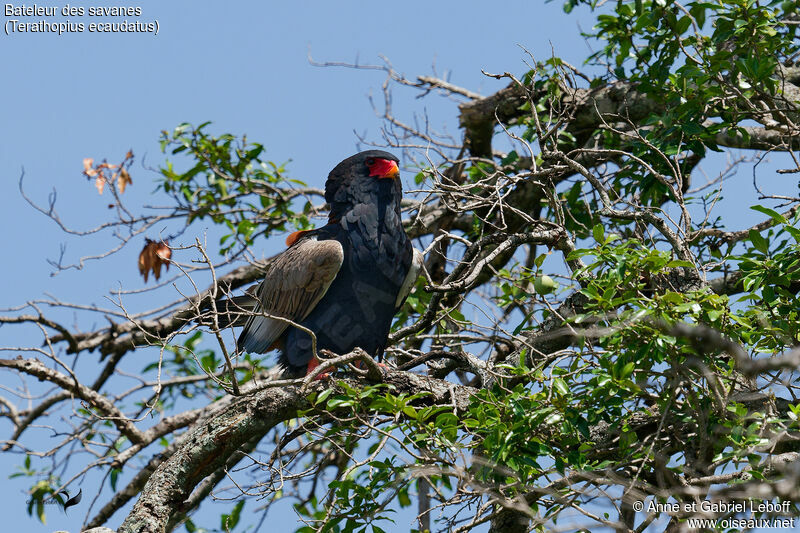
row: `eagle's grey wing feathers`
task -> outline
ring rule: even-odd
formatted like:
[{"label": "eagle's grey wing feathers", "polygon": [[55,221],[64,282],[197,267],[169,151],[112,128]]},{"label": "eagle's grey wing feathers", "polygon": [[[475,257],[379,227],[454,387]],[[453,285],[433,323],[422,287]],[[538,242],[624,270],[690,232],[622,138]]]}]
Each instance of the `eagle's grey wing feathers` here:
[{"label": "eagle's grey wing feathers", "polygon": [[344,258],[343,249],[340,243],[334,240],[318,241],[315,236],[303,237],[281,254],[268,266],[264,278],[255,293],[257,304],[253,315],[249,318],[237,343],[240,350],[253,353],[263,353],[269,350],[273,344],[290,324],[285,320],[280,320],[281,317],[293,322],[300,322],[310,313],[325,294],[341,268]]},{"label": "eagle's grey wing feathers", "polygon": [[402,306],[414,285],[422,269],[424,261],[423,254],[414,247],[412,262],[408,272],[402,284],[395,302],[395,309],[398,309]]}]

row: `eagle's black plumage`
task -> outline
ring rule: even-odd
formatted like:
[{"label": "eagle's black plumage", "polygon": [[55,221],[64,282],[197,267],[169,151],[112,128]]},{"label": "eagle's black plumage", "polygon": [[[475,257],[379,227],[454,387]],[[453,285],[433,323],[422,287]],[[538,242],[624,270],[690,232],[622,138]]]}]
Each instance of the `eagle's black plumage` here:
[{"label": "eagle's black plumage", "polygon": [[321,228],[301,233],[288,249],[277,257],[257,292],[257,313],[250,318],[238,340],[238,347],[246,351],[262,353],[273,347],[280,348],[280,361],[290,376],[304,375],[313,359],[311,336],[275,317],[285,317],[315,333],[318,348],[343,355],[358,346],[375,357],[383,354],[393,317],[419,271],[421,260],[402,227],[400,209],[402,190],[397,174],[397,158],[388,152],[371,150],[347,158],[332,170],[326,183],[325,197],[331,209],[328,224]]}]

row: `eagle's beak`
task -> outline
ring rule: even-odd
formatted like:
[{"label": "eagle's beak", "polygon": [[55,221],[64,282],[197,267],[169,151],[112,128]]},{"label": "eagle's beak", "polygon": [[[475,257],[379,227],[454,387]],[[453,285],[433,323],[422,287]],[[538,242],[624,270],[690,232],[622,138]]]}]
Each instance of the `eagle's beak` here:
[{"label": "eagle's beak", "polygon": [[398,178],[400,174],[398,166],[395,161],[386,159],[375,159],[369,168],[370,172],[369,177],[376,177],[380,179],[387,178]]},{"label": "eagle's beak", "polygon": [[390,161],[391,164],[389,169],[380,177],[383,178],[389,178],[394,179],[400,177],[400,172],[397,163],[393,161]]}]

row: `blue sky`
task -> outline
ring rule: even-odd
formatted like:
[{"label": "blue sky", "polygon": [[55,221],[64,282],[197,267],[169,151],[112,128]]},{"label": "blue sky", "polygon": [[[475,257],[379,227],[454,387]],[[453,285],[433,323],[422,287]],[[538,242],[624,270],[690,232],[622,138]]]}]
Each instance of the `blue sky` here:
[{"label": "blue sky", "polygon": [[[140,3],[143,22],[159,20],[159,34],[4,34],[0,54],[7,76],[2,90],[3,118],[0,126],[1,220],[5,228],[18,228],[1,234],[4,249],[24,251],[24,260],[5,262],[6,279],[32,280],[12,286],[5,296],[10,305],[31,296],[31,290],[63,290],[64,275],[49,279],[51,269],[43,259],[57,257],[60,243],[67,242],[66,259],[103,249],[103,243],[63,238],[53,223],[21,201],[16,185],[24,166],[26,190],[42,204],[53,187],[58,191],[57,207],[66,224],[85,229],[107,219],[107,198],[99,197],[81,175],[83,157],[118,161],[129,148],[137,155],[128,202],[155,203],[150,194],[155,176],[141,168],[142,157],[152,167],[163,161],[157,142],[160,131],[184,122],[214,121],[213,131],[243,134],[267,147],[267,156],[277,161],[291,160],[289,173],[312,184],[322,184],[333,164],[356,151],[356,131],[378,140],[380,124],[367,98],[371,94],[379,98],[383,72],[314,67],[308,63],[309,50],[316,60],[379,63],[382,54],[409,77],[436,72],[472,90],[488,95],[506,84],[483,76],[480,71],[523,73],[525,56],[520,44],[541,55],[550,55],[550,42],[561,55],[579,61],[586,47],[577,30],[576,17],[562,14],[559,3],[507,2],[505,8],[490,10],[478,3],[414,2],[395,4],[369,2],[222,3],[173,1]],[[449,130],[457,134],[455,105],[432,97],[426,103],[414,99],[415,94],[396,92],[395,111],[405,119],[427,107],[437,117],[449,119]],[[85,294],[82,276],[70,277],[69,294]]]},{"label": "blue sky", "polygon": [[[133,184],[125,196],[132,206],[164,202],[151,195],[156,176],[141,165],[158,166],[164,159],[158,148],[159,132],[185,122],[213,121],[212,132],[242,134],[266,146],[268,159],[290,162],[289,175],[320,187],[334,163],[357,151],[357,132],[379,141],[381,124],[369,102],[369,94],[381,101],[382,72],[311,66],[308,51],[319,61],[379,63],[381,54],[408,77],[436,74],[487,96],[507,83],[485,77],[480,71],[521,73],[526,71],[524,46],[538,58],[556,54],[579,66],[588,49],[578,25],[588,30],[592,23],[586,12],[564,15],[560,2],[505,1],[491,6],[485,2],[223,2],[139,1],[141,22],[159,21],[159,34],[0,34],[0,52],[4,73],[0,137],[0,248],[4,250],[2,307],[14,306],[47,293],[78,303],[99,302],[113,287],[138,288],[143,285],[136,271],[137,244],[104,261],[51,276],[53,270],[46,260],[58,257],[61,244],[66,244],[65,262],[109,249],[114,243],[106,234],[82,239],[64,235],[52,221],[29,207],[18,192],[18,181],[24,167],[26,192],[44,205],[50,192],[58,191],[57,209],[66,225],[86,230],[108,219],[108,196],[102,197],[81,174],[83,157],[116,162],[131,148],[138,159],[132,170]],[[51,509],[46,527],[24,515],[26,481],[6,481],[2,502],[6,531],[48,532],[60,528],[76,532],[97,486],[84,485],[84,501],[66,516]],[[420,102],[413,91],[395,91],[394,113],[406,120],[428,109],[436,127],[457,135],[456,104],[433,96]],[[0,345],[25,345],[30,340],[13,328],[0,328]],[[296,519],[290,512],[270,516],[271,530],[288,530]],[[4,453],[0,458],[0,476],[3,480],[22,459]],[[207,526],[217,526],[217,515],[231,507],[227,505],[199,516],[208,518]],[[117,513],[108,525],[116,527],[125,513]],[[8,435],[8,423],[0,420],[0,435]],[[96,18],[67,17],[87,25]],[[43,434],[32,444],[47,446],[47,436]],[[272,255],[274,249],[254,250],[256,255]],[[16,386],[7,376],[0,376],[1,384]],[[72,7],[97,5],[71,1]]]}]

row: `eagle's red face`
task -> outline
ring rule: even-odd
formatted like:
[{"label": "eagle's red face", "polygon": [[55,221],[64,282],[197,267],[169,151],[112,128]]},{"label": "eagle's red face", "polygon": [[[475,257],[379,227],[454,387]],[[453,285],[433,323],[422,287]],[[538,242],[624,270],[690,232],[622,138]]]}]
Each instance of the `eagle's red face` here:
[{"label": "eagle's red face", "polygon": [[379,158],[367,158],[366,163],[369,170],[369,177],[376,177],[380,179],[387,178],[395,178],[399,177],[399,169],[396,161]]}]

